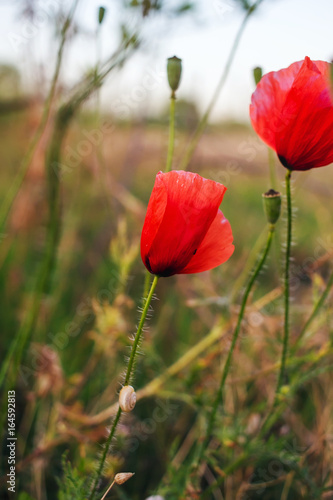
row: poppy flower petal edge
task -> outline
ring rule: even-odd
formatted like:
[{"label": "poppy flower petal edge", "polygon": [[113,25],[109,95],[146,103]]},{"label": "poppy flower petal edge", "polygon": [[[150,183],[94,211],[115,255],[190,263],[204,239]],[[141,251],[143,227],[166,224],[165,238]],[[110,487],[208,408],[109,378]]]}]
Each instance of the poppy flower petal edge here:
[{"label": "poppy flower petal edge", "polygon": [[197,251],[185,268],[181,272],[181,274],[189,274],[207,271],[216,267],[225,262],[230,258],[234,251],[233,237],[230,223],[224,216],[221,210],[218,210],[215,218]]},{"label": "poppy flower petal edge", "polygon": [[156,176],[154,186],[149,201],[146,214],[141,236],[141,241],[140,245],[141,249],[141,255],[142,259],[145,264],[146,256],[149,252],[163,219],[167,203],[167,192],[161,177],[161,171]]}]

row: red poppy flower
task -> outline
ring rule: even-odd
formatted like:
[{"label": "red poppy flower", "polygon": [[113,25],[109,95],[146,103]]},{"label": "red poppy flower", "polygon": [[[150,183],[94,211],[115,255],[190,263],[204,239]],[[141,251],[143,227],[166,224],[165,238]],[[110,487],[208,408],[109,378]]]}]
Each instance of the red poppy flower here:
[{"label": "red poppy flower", "polygon": [[234,250],[232,231],[228,221],[219,209],[226,189],[222,184],[206,179],[194,173],[182,171],[172,171],[168,173],[159,172],[156,177],[155,183],[148,206],[141,238],[141,256],[144,264],[151,273],[165,277],[177,274],[185,274],[201,272],[214,268],[229,259]]},{"label": "red poppy flower", "polygon": [[252,96],[250,108],[250,115],[253,127],[262,140],[275,150],[282,164],[290,170],[306,170],[326,165],[333,162],[333,107],[330,78],[330,65],[323,61],[311,61],[308,56],[303,61],[295,62],[285,69],[264,75]]}]

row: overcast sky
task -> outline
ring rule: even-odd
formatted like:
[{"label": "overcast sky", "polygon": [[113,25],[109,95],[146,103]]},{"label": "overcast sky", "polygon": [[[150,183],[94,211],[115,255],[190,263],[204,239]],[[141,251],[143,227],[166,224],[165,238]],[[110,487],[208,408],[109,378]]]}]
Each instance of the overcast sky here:
[{"label": "overcast sky", "polygon": [[[235,35],[244,15],[232,0],[202,0],[196,13],[190,19],[164,20],[155,17],[148,21],[143,33],[148,41],[143,52],[136,55],[118,75],[112,76],[103,90],[103,106],[107,109],[119,110],[125,106],[130,114],[153,113],[165,107],[169,94],[164,74],[166,58],[175,55],[183,59],[183,78],[178,94],[179,98],[195,99],[201,111],[205,108],[220,76]],[[247,120],[249,99],[253,90],[252,67],[259,65],[267,72],[285,67],[307,55],[313,59],[331,60],[333,56],[333,0],[264,0],[257,12],[250,20],[242,39],[227,83],[221,95],[213,114],[213,120],[228,119]],[[34,53],[34,59],[43,62],[51,73],[56,47],[51,40],[49,17],[56,4],[68,5],[69,1],[57,0],[40,0],[39,4],[45,12],[37,29],[30,33],[29,28],[17,19],[17,6],[15,1],[0,0],[0,28],[1,32],[0,61],[19,65],[27,82],[35,78],[35,69],[30,66],[26,51]],[[80,35],[65,56],[62,75],[66,82],[73,83],[96,62],[96,44],[93,36]],[[107,56],[116,45],[116,37],[119,15],[116,0],[105,0],[103,4],[108,10],[101,32],[102,55]],[[76,16],[84,31],[91,34],[95,32],[98,7],[101,3],[94,0],[81,0]],[[136,24],[133,17],[126,20],[129,25]]]}]

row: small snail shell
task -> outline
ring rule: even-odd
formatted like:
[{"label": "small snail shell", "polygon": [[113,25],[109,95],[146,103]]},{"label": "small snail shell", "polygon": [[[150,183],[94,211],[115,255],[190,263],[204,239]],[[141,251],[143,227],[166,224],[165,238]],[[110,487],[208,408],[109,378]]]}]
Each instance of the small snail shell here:
[{"label": "small snail shell", "polygon": [[129,412],[133,410],[135,406],[136,402],[136,394],[133,387],[131,386],[124,386],[121,390],[119,394],[119,405],[121,409],[125,412]]}]

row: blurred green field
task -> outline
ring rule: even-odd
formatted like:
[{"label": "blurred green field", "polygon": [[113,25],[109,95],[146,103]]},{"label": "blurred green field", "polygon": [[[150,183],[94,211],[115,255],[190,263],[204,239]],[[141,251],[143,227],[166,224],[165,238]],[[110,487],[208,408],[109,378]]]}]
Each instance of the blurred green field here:
[{"label": "blurred green field", "polygon": [[[129,343],[128,337],[134,333],[143,292],[145,270],[139,255],[139,240],[145,212],[156,173],[165,167],[168,130],[163,122],[118,123],[106,115],[96,126],[96,117],[86,111],[76,119],[66,140],[62,164],[55,167],[61,179],[62,223],[58,260],[49,293],[43,297],[42,306],[33,335],[33,341],[20,368],[17,396],[19,426],[18,457],[20,500],[58,498],[57,490],[63,473],[61,457],[67,449],[67,459],[76,466],[83,481],[92,472],[111,417],[94,418],[116,401]],[[191,462],[191,447],[201,434],[205,418],[218,383],[221,364],[226,354],[248,270],[265,240],[266,226],[261,194],[270,188],[267,149],[247,125],[229,123],[208,127],[190,164],[190,170],[225,184],[228,189],[221,208],[232,226],[236,251],[225,265],[204,274],[172,277],[159,282],[153,314],[144,337],[135,377],[136,390],[144,389],[133,414],[124,417],[107,465],[105,487],[115,471],[133,471],[136,475],[128,483],[115,489],[112,498],[143,500],[155,491],[169,499],[202,498],[190,487],[180,496],[183,469]],[[228,385],[223,427],[221,414],[212,447],[212,468],[202,475],[202,484],[208,486],[223,468],[242,454],[242,450],[252,448],[248,462],[237,468],[223,483],[224,496],[213,491],[208,498],[280,500],[284,485],[279,478],[297,470],[285,499],[329,498],[321,489],[332,484],[331,411],[331,374],[325,373],[301,385],[269,437],[267,448],[251,443],[275,384],[274,365],[280,354],[282,257],[279,245],[284,239],[284,213],[278,225],[274,248],[252,296],[231,375],[234,382]],[[5,353],[30,306],[32,286],[44,251],[48,198],[44,169],[44,156],[50,132],[47,127],[13,207],[5,234],[1,234],[0,261],[1,328],[0,351]],[[333,235],[332,211],[333,171],[330,167],[294,175],[295,237],[292,269],[293,315],[292,343],[296,338],[327,278]],[[41,114],[37,104],[25,111],[6,114],[0,117],[0,198],[6,195]],[[314,355],[313,360],[297,361],[290,367],[289,378],[318,368],[320,348],[332,341],[331,301],[329,301],[306,348],[299,355]],[[144,394],[146,386],[205,337],[217,323],[222,325],[222,336],[151,393]],[[182,127],[177,135],[174,168],[180,159],[191,132]],[[252,483],[272,482],[262,490],[240,488],[252,476]],[[283,192],[284,169],[276,160],[277,188]],[[63,492],[61,499],[73,498]]]}]

